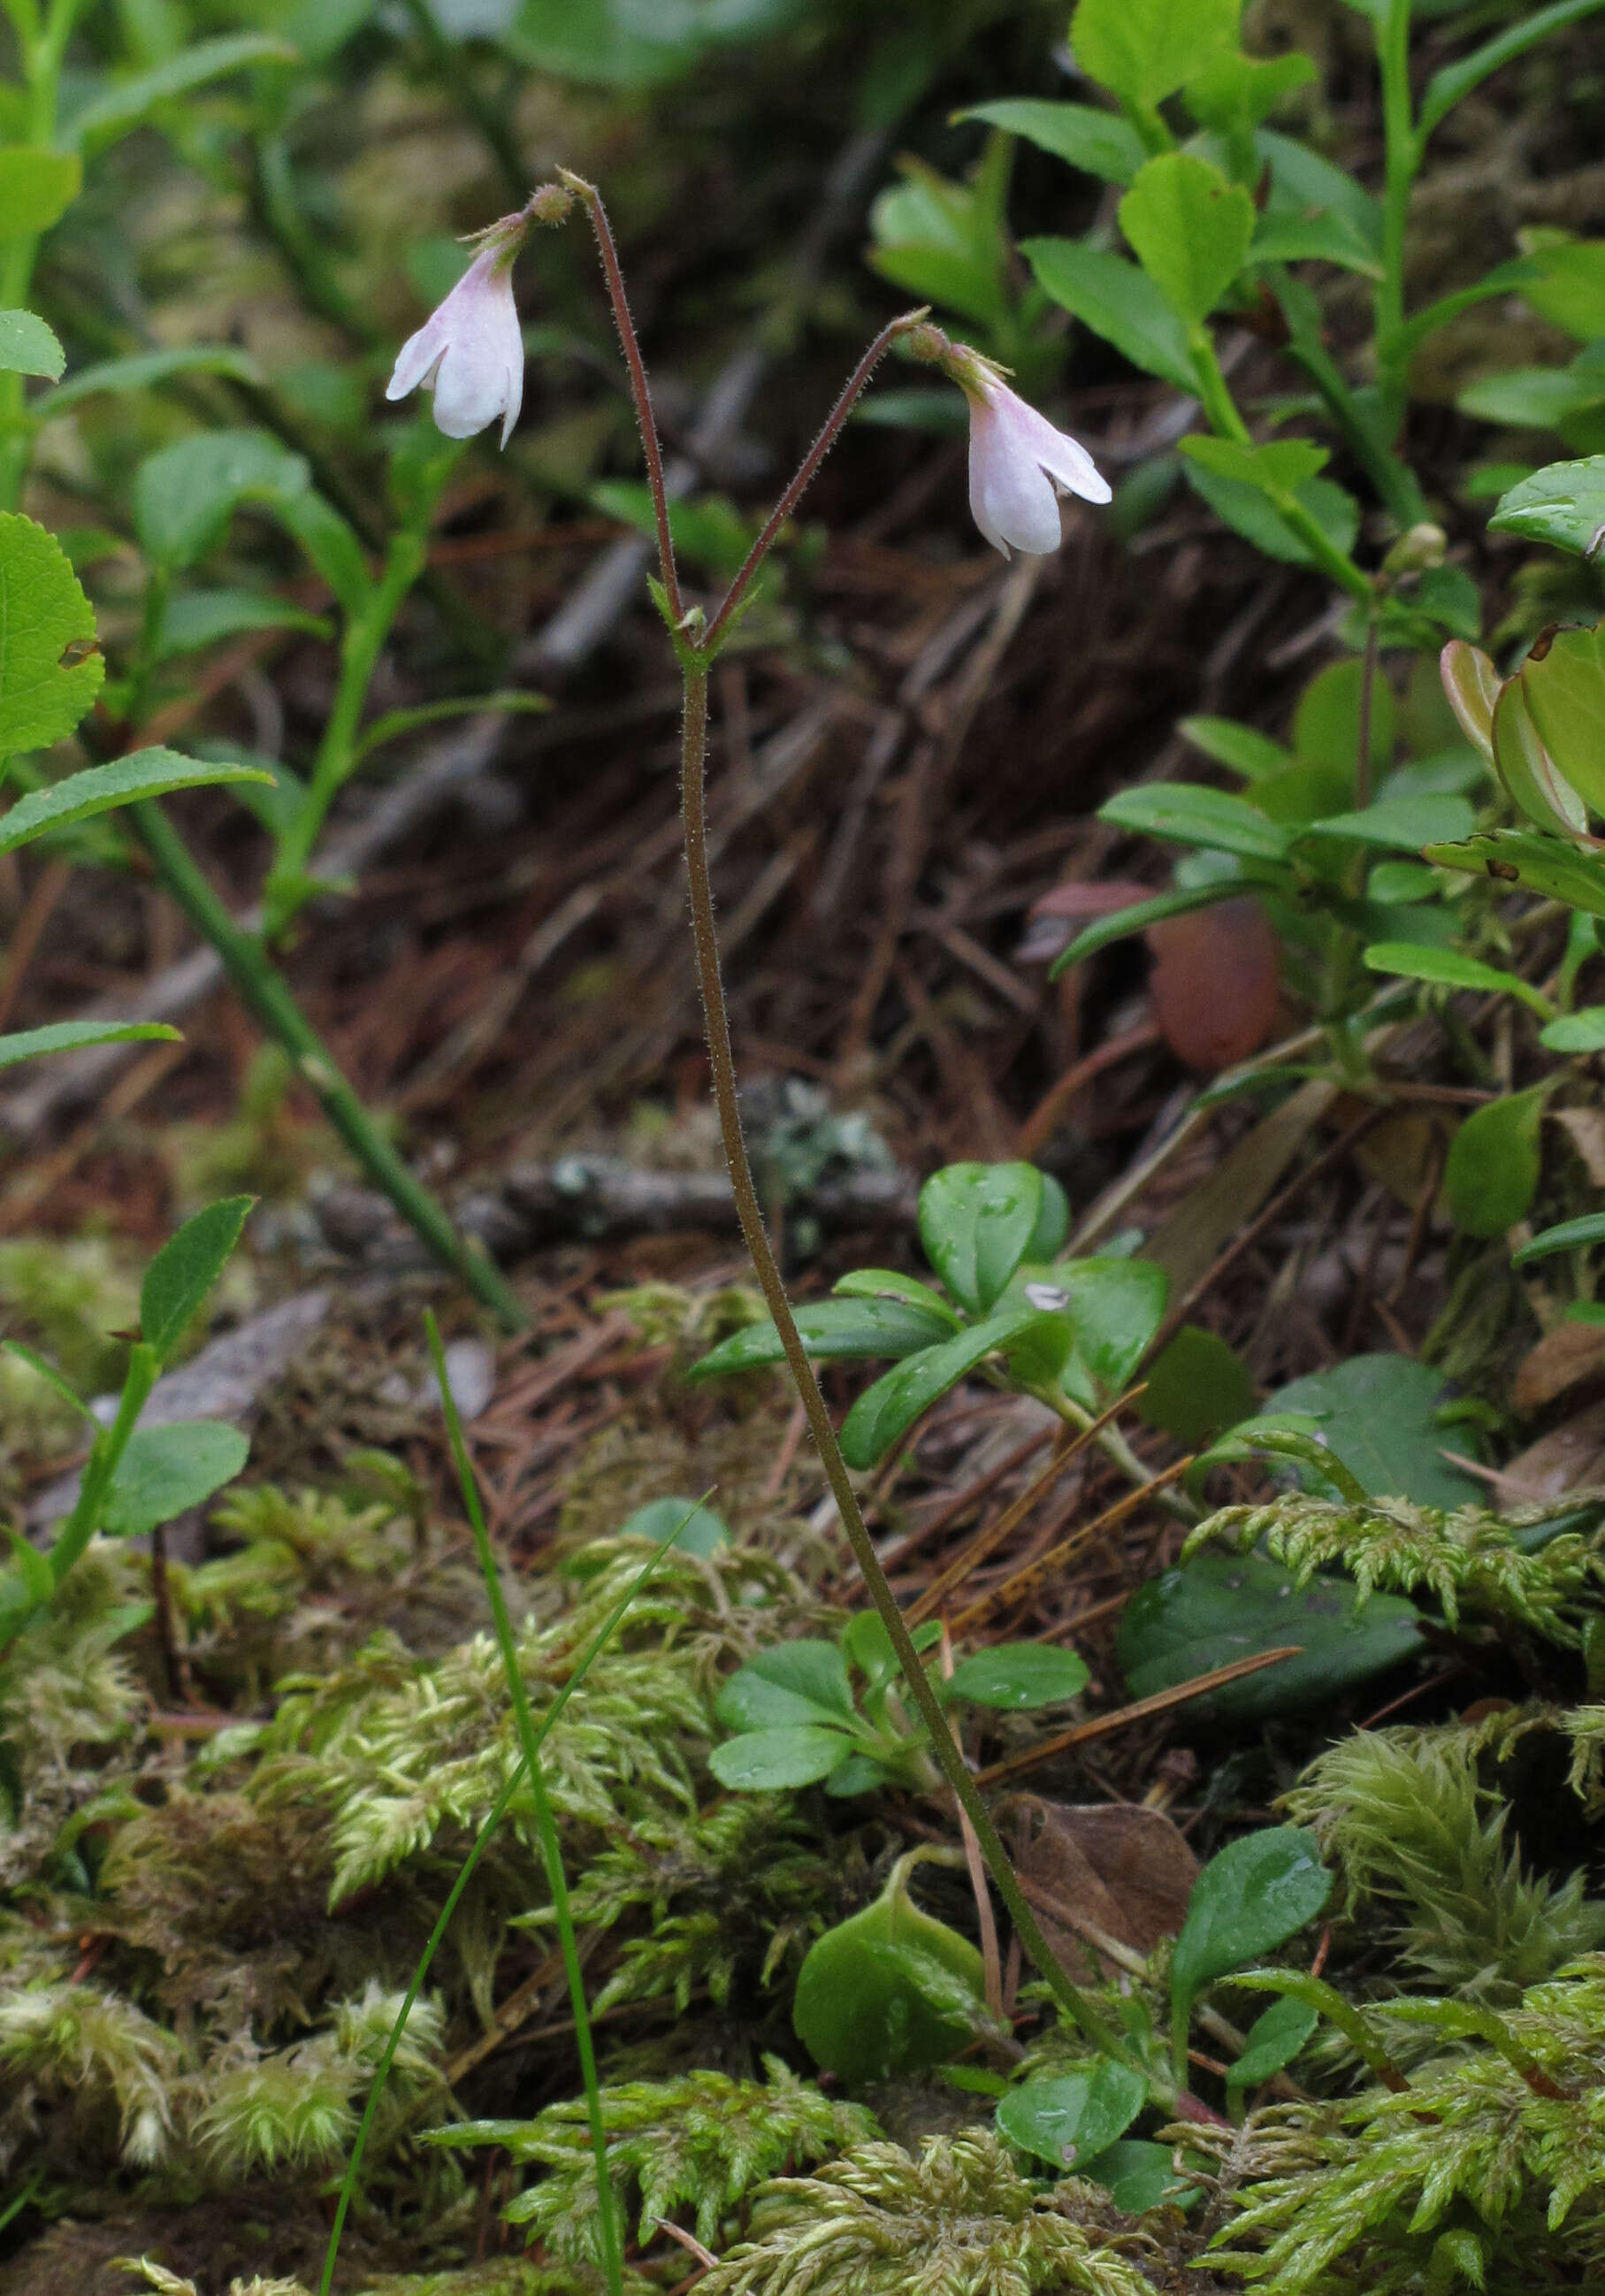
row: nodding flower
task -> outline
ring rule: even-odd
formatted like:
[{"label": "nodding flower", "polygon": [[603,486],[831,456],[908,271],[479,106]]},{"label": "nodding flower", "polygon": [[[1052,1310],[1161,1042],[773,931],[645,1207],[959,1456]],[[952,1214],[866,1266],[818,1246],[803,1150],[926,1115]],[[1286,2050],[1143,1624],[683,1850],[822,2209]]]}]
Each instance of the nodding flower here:
[{"label": "nodding flower", "polygon": [[524,362],[522,334],[512,285],[512,265],[530,224],[528,213],[504,217],[479,236],[483,243],[469,268],[425,323],[401,348],[386,393],[388,400],[400,399],[422,384],[433,390],[433,419],[442,433],[455,439],[471,437],[501,417],[501,446],[505,446],[521,404]]},{"label": "nodding flower", "polygon": [[1111,500],[1111,489],[1084,447],[1024,401],[977,358],[970,372],[958,376],[970,407],[970,497],[972,513],[982,536],[1007,558],[1013,548],[1028,554],[1050,554],[1062,540],[1058,497],[1064,491],[1101,504]]}]

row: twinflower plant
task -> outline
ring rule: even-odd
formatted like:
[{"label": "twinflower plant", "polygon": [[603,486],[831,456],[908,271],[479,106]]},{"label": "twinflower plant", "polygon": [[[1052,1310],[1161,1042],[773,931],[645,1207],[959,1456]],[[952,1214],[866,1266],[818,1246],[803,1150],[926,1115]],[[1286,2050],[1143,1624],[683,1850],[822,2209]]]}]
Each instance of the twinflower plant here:
[{"label": "twinflower plant", "polygon": [[519,216],[505,219],[459,285],[403,351],[390,388],[394,394],[435,374],[435,413],[444,428],[476,414],[480,429],[516,410],[518,392],[497,363],[507,332],[510,265],[525,221],[559,222],[573,201],[584,205],[594,234],[629,378],[646,468],[659,563],[651,593],[667,628],[683,677],[682,806],[694,947],[720,1128],[744,1241],[857,1563],[938,1766],[964,1814],[1022,1942],[1065,2010],[1097,2046],[1119,2058],[1127,2047],[1052,1954],[1020,1886],[871,1543],[848,1468],[767,1237],[741,1127],[731,1035],[721,980],[707,846],[705,794],[709,676],[714,661],[749,598],[753,579],[886,353],[900,340],[963,388],[973,411],[972,482],[978,524],[995,546],[1045,554],[1059,543],[1058,487],[1099,502],[1110,492],[1088,455],[1009,390],[999,370],[930,325],[924,308],[894,319],[870,343],[722,600],[711,611],[685,597],[675,557],[659,430],[609,220],[597,188],[562,170],[560,184],[541,187]]}]

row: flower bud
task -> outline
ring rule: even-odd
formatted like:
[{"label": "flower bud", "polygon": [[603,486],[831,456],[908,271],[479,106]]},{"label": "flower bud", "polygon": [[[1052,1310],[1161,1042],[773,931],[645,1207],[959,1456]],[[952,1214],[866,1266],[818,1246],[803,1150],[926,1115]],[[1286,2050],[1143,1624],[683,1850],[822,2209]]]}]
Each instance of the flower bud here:
[{"label": "flower bud", "polygon": [[523,212],[532,224],[545,226],[555,226],[565,221],[574,204],[574,193],[561,183],[553,182],[541,185],[531,196]]}]

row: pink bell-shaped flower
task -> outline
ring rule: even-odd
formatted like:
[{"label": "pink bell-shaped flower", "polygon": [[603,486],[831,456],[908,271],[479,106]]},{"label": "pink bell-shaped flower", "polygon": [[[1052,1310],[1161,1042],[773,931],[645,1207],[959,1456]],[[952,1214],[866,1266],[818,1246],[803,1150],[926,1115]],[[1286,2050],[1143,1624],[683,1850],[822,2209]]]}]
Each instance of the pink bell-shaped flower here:
[{"label": "pink bell-shaped flower", "polygon": [[1012,548],[1029,554],[1051,554],[1061,543],[1059,496],[1065,491],[1097,504],[1110,502],[1112,491],[1085,449],[1024,401],[978,355],[961,356],[963,372],[956,373],[970,406],[970,499],[973,516],[983,537],[1008,558]]},{"label": "pink bell-shaped flower", "polygon": [[512,286],[512,264],[528,226],[526,216],[504,217],[482,235],[484,244],[466,272],[422,326],[401,348],[385,395],[397,400],[422,384],[432,389],[434,421],[442,433],[455,439],[473,436],[501,417],[501,445],[504,447],[520,409],[524,364],[522,334]]}]

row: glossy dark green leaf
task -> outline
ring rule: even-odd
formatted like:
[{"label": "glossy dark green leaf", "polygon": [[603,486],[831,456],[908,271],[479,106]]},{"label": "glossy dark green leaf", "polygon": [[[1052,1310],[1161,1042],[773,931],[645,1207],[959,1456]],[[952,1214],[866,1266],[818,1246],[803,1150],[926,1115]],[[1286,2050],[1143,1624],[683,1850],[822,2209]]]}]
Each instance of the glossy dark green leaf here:
[{"label": "glossy dark green leaf", "polygon": [[708,1766],[720,1784],[734,1792],[778,1792],[794,1790],[824,1780],[855,1752],[854,1742],[844,1732],[813,1724],[790,1724],[753,1730],[733,1737],[712,1749]]},{"label": "glossy dark green leaf", "polygon": [[1404,1496],[1421,1505],[1452,1509],[1486,1497],[1482,1485],[1442,1458],[1444,1447],[1476,1457],[1476,1430],[1458,1424],[1450,1437],[1436,1417],[1445,1394],[1442,1374],[1429,1365],[1397,1353],[1365,1353],[1287,1384],[1267,1401],[1266,1411],[1306,1414],[1316,1422],[1323,1439],[1372,1496]]},{"label": "glossy dark green leaf", "polygon": [[1519,1267],[1566,1250],[1589,1248],[1605,1240],[1605,1212],[1582,1216],[1545,1228],[1519,1247],[1511,1256],[1511,1265]]},{"label": "glossy dark green leaf", "polygon": [[[795,1321],[809,1357],[824,1360],[903,1357],[929,1348],[953,1334],[955,1318],[905,1299],[847,1298],[809,1304],[795,1310]],[[774,1326],[766,1321],[746,1327],[719,1344],[692,1367],[687,1377],[696,1382],[784,1362],[784,1351]]]},{"label": "glossy dark green leaf", "polygon": [[1227,2082],[1228,2095],[1267,2082],[1296,2059],[1320,2022],[1317,2011],[1306,2003],[1289,1996],[1275,2002],[1255,2021],[1245,2038],[1243,2048],[1229,2070]]},{"label": "glossy dark green leaf", "polygon": [[1141,2215],[1163,2205],[1186,2208],[1199,2198],[1200,2189],[1177,2172],[1172,2148],[1149,2140],[1122,2138],[1094,2159],[1081,2165],[1077,2173],[1107,2190],[1117,2207],[1128,2215]]},{"label": "glossy dark green leaf", "polygon": [[1503,830],[1480,833],[1462,844],[1427,847],[1424,858],[1436,865],[1492,877],[1503,883],[1519,886],[1597,916],[1605,917],[1605,868],[1599,857],[1556,836],[1542,835],[1528,830]]},{"label": "glossy dark green leaf", "polygon": [[1242,1723],[1327,1704],[1351,1688],[1395,1666],[1424,1646],[1419,1612],[1404,1598],[1376,1593],[1362,1609],[1351,1581],[1318,1575],[1299,1589],[1292,1571],[1260,1554],[1232,1555],[1207,1552],[1142,1585],[1126,1606],[1116,1641],[1117,1656],[1133,1700],[1152,1696],[1263,1651],[1296,1645],[1301,1655],[1201,1696],[1186,1710],[1192,1718]]},{"label": "glossy dark green leaf", "polygon": [[1258,1831],[1229,1844],[1205,1866],[1194,1884],[1171,1964],[1173,2042],[1179,2078],[1185,2066],[1188,2030],[1192,2005],[1204,1987],[1284,1945],[1322,1911],[1331,1892],[1331,1876],[1321,1859],[1318,1838],[1306,1828],[1285,1825]]},{"label": "glossy dark green leaf", "polygon": [[1142,1423],[1166,1431],[1189,1448],[1196,1448],[1255,1410],[1255,1384],[1241,1357],[1225,1340],[1194,1324],[1183,1324],[1147,1369],[1143,1391],[1133,1408]]},{"label": "glossy dark green leaf", "polygon": [[1168,1279],[1164,1269],[1148,1259],[1093,1257],[1059,1264],[1052,1272],[1054,1281],[1066,1295],[1065,1311],[1075,1334],[1075,1350],[1063,1383],[1085,1406],[1100,1407],[1128,1385],[1162,1322],[1168,1292]]},{"label": "glossy dark green leaf", "polygon": [[946,1698],[965,1700],[988,1708],[1011,1711],[1033,1710],[1075,1698],[1085,1688],[1091,1676],[1085,1664],[1075,1652],[1043,1644],[1000,1644],[960,1661],[943,1688]]},{"label": "glossy dark green leaf", "polygon": [[859,1472],[873,1466],[929,1407],[991,1353],[1003,1349],[1035,1319],[1029,1309],[997,1315],[917,1354],[881,1377],[856,1400],[841,1429],[840,1444],[847,1464]]},{"label": "glossy dark green leaf", "polygon": [[165,1364],[184,1335],[237,1244],[256,1199],[242,1194],[214,1202],[182,1226],[151,1261],[142,1284],[140,1308],[141,1335],[154,1350],[160,1363]]},{"label": "glossy dark green leaf", "polygon": [[962,1328],[962,1320],[943,1296],[932,1287],[898,1271],[872,1267],[851,1271],[840,1277],[831,1288],[837,1298],[884,1299],[898,1301],[940,1322],[949,1332]]},{"label": "glossy dark green leaf", "polygon": [[896,1868],[886,1890],[875,1903],[824,1934],[813,1944],[799,1972],[793,2008],[794,2029],[818,2066],[840,2077],[851,2089],[946,2061],[969,2042],[984,2015],[985,1972],[981,1956],[965,1937],[921,1912],[911,1900],[902,1872]]},{"label": "glossy dark green leaf", "polygon": [[1475,809],[1465,798],[1451,794],[1382,797],[1365,808],[1333,816],[1310,823],[1302,834],[1306,837],[1348,840],[1413,854],[1430,842],[1459,840],[1470,834],[1475,824]]},{"label": "glossy dark green leaf", "polygon": [[1582,555],[1589,552],[1605,519],[1605,454],[1544,465],[1503,495],[1489,522],[1490,530],[1511,534]]},{"label": "glossy dark green leaf", "polygon": [[1147,2084],[1138,2072],[1111,2058],[1095,2057],[1069,2074],[1036,2076],[1010,2089],[995,2108],[998,2130],[1020,2149],[1050,2163],[1056,2170],[1080,2172],[1084,2163],[1104,2152],[1126,2131],[1147,2101]]},{"label": "glossy dark green leaf", "polygon": [[219,1422],[198,1421],[135,1429],[116,1470],[100,1527],[108,1537],[142,1537],[204,1502],[242,1472],[250,1453],[249,1439],[241,1431]]},{"label": "glossy dark green leaf", "polygon": [[1552,1078],[1521,1094],[1507,1095],[1472,1111],[1459,1127],[1451,1144],[1445,1172],[1445,1187],[1450,1210],[1457,1226],[1471,1236],[1488,1239],[1503,1234],[1527,1215],[1541,1176],[1540,1127],[1544,1099],[1556,1078]]},{"label": "glossy dark green leaf", "polygon": [[1035,1166],[1023,1162],[992,1164],[968,1162],[946,1166],[931,1176],[921,1189],[919,1202],[919,1226],[922,1249],[953,1298],[973,1314],[991,1309],[1030,1248],[1043,1212],[1044,1176]]}]

